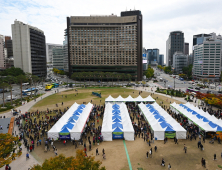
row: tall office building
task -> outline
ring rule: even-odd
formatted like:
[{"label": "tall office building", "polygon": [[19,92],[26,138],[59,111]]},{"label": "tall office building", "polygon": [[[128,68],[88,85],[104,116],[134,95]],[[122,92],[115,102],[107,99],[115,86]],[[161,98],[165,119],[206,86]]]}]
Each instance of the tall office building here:
[{"label": "tall office building", "polygon": [[69,72],[69,66],[68,62],[69,64],[68,59],[68,42],[67,38],[68,40],[67,35],[67,30],[66,28],[64,33],[65,33],[64,39],[65,37],[65,40],[63,42],[63,60],[64,70],[65,72]]},{"label": "tall office building", "polygon": [[12,40],[10,36],[5,36],[5,47],[7,50],[7,58],[9,58],[13,57],[13,51]]},{"label": "tall office building", "polygon": [[2,35],[0,35],[0,69],[5,69],[5,65],[6,67],[5,62],[5,47],[4,49],[5,45],[4,36]]},{"label": "tall office building", "polygon": [[187,67],[188,63],[188,55],[186,55],[182,52],[175,52],[173,56],[173,66],[174,72],[179,73],[181,73],[183,68],[183,67]]},{"label": "tall office building", "polygon": [[222,42],[211,39],[209,39],[200,44],[198,44],[194,46],[194,58],[193,73],[193,77],[197,79],[207,79],[211,81],[219,81],[221,72],[221,52]]},{"label": "tall office building", "polygon": [[189,54],[191,55],[188,55],[188,67],[191,63],[193,66],[193,60],[194,62],[193,58],[193,54]]},{"label": "tall office building", "polygon": [[185,55],[189,55],[189,43],[184,43],[184,53]]},{"label": "tall office building", "polygon": [[62,44],[58,44],[46,43],[46,54],[47,62],[48,64],[52,64],[53,60],[53,52],[52,51],[54,47],[62,47],[63,45]]},{"label": "tall office building", "polygon": [[21,68],[24,72],[26,72],[30,73],[39,77],[46,77],[47,73],[46,64],[46,59],[45,40],[45,36],[43,31],[37,28],[27,24],[25,24],[19,21],[15,20],[13,25],[12,23],[13,54],[14,56],[14,63],[15,67]]},{"label": "tall office building", "polygon": [[163,66],[164,64],[164,55],[162,54],[159,55],[159,60],[158,65],[159,65]]},{"label": "tall office building", "polygon": [[148,59],[149,63],[147,64],[154,65],[158,65],[159,61],[159,49],[147,49],[148,53]]},{"label": "tall office building", "polygon": [[133,79],[140,81],[142,80],[142,16],[141,11],[137,10],[133,11],[127,11],[121,12],[121,16],[119,17],[115,15],[103,16],[75,16],[67,17],[67,28],[68,46],[69,66],[69,70],[70,76],[74,72],[89,71],[93,71],[114,72],[131,74]]},{"label": "tall office building", "polygon": [[52,61],[53,68],[59,69],[60,70],[64,70],[63,57],[63,47],[53,47],[52,51],[53,55],[52,59],[53,63]]},{"label": "tall office building", "polygon": [[184,33],[181,31],[172,31],[174,32],[170,32],[170,34],[167,40],[166,45],[166,66],[172,66],[173,62],[173,54],[177,51],[184,52]]}]

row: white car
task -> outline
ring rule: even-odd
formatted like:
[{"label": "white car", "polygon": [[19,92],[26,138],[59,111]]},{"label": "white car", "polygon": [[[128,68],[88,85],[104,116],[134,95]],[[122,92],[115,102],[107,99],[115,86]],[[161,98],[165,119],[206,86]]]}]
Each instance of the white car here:
[{"label": "white car", "polygon": [[38,86],[37,88],[38,90],[42,90],[44,88],[42,86]]},{"label": "white car", "polygon": [[12,100],[16,100],[18,98],[14,95],[10,96],[12,95],[6,97],[6,101],[10,101],[12,97]]}]

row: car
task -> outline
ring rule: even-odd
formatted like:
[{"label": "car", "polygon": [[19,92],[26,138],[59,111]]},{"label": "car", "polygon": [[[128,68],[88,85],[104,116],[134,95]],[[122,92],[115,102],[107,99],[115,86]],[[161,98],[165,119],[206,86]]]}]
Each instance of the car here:
[{"label": "car", "polygon": [[205,92],[208,94],[209,94],[213,93],[210,91]]},{"label": "car", "polygon": [[218,91],[218,93],[222,93],[222,91]]},{"label": "car", "polygon": [[10,96],[12,95],[10,95],[6,97],[6,101],[10,101],[12,97],[12,100],[16,100],[18,98],[14,95]]},{"label": "car", "polygon": [[199,90],[201,89],[197,87],[194,89]]}]

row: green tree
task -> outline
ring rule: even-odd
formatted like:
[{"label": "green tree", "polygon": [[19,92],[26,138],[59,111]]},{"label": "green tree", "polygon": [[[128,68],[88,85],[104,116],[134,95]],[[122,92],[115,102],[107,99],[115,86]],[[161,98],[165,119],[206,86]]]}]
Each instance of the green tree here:
[{"label": "green tree", "polygon": [[89,80],[89,85],[91,85],[90,81],[93,76],[93,73],[91,72],[87,72],[87,76]]},{"label": "green tree", "polygon": [[167,74],[171,72],[171,66],[166,66],[168,67],[164,67],[164,72],[167,73]]},{"label": "green tree", "polygon": [[129,82],[130,83],[132,76],[129,74],[127,74],[127,78]]},{"label": "green tree", "polygon": [[10,76],[8,75],[12,76],[17,77],[15,76],[21,75],[25,75],[24,71],[20,68],[10,67],[12,68],[8,68],[1,72],[0,71],[0,76]]},{"label": "green tree", "polygon": [[145,74],[148,79],[154,76],[154,69],[149,66],[145,73]]},{"label": "green tree", "polygon": [[20,75],[16,77],[18,84],[20,84],[21,94],[21,103],[22,101],[22,83],[27,82],[27,77],[24,75]]},{"label": "green tree", "polygon": [[102,163],[101,161],[95,161],[95,157],[93,156],[86,157],[84,152],[81,150],[77,150],[76,153],[76,157],[70,156],[72,157],[65,157],[64,155],[60,154],[60,155],[53,158],[51,157],[50,159],[46,159],[42,165],[35,165],[30,169],[33,170],[56,170],[60,169],[65,170],[104,170],[107,168],[103,167],[99,168]]},{"label": "green tree", "polygon": [[[19,141],[18,137],[14,137],[11,135],[7,133],[6,134],[0,133],[0,168],[7,164],[10,164],[15,158],[20,156],[23,153],[19,150],[18,149],[16,153],[16,151],[17,147],[22,145],[21,144]],[[14,153],[12,152],[15,151]]]},{"label": "green tree", "polygon": [[12,83],[15,82],[15,78],[13,76],[9,75],[9,77],[8,75],[6,81],[8,82],[10,91],[11,99],[11,106],[12,104]]},{"label": "green tree", "polygon": [[76,80],[78,76],[76,75],[79,73],[75,72],[71,75],[71,80],[72,78],[75,82],[76,85]]},{"label": "green tree", "polygon": [[34,75],[32,75],[32,80],[35,86],[35,97],[36,95],[36,90],[37,82],[41,81],[40,80],[40,78],[38,76]]},{"label": "green tree", "polygon": [[191,64],[187,67],[183,67],[182,69],[183,73],[187,75],[188,79],[192,79],[192,71],[193,65]]},{"label": "green tree", "polygon": [[111,72],[107,72],[106,71],[105,76],[107,79],[107,84],[108,84],[110,77],[111,79],[112,73]]},{"label": "green tree", "polygon": [[0,89],[2,89],[3,95],[3,108],[5,103],[4,99],[4,95],[5,91],[9,86],[9,84],[4,82],[3,81],[0,85]]}]

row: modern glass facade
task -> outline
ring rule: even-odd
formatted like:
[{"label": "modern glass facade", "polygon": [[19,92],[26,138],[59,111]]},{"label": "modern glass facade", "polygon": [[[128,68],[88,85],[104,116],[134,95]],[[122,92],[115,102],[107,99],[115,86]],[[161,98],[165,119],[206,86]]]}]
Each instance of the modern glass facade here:
[{"label": "modern glass facade", "polygon": [[148,52],[148,64],[153,65],[157,65],[159,62],[159,49],[149,49],[147,50]]},{"label": "modern glass facade", "polygon": [[53,63],[52,61],[53,65],[53,69],[54,68],[61,70],[64,70],[63,57],[63,47],[55,47],[52,49],[53,57]]}]

